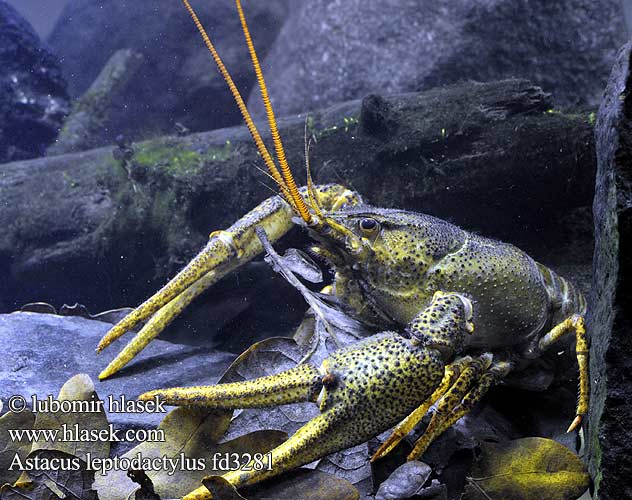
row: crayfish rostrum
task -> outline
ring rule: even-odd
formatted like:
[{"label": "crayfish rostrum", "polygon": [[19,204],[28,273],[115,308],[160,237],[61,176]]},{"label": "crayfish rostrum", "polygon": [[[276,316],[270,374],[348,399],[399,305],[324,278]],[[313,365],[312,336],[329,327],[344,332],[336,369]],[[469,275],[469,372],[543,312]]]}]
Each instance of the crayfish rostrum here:
[{"label": "crayfish rostrum", "polygon": [[[431,441],[469,411],[491,387],[511,371],[521,369],[562,337],[575,334],[580,385],[577,414],[568,431],[578,428],[588,407],[587,344],[584,331],[585,299],[573,285],[514,246],[472,234],[438,218],[406,211],[371,207],[363,202],[359,194],[338,185],[314,185],[308,172],[306,187],[297,187],[286,160],[260,67],[239,0],[236,4],[265,105],[279,168],[264,144],[233,81],[187,0],[182,0],[234,96],[271,177],[281,193],[266,200],[227,229],[211,233],[207,246],[170,282],[111,329],[98,346],[99,351],[140,322],[149,319],[136,336],[99,377],[106,378],[124,366],[199,294],[231,271],[262,253],[264,242],[257,233],[263,230],[270,241],[276,241],[297,224],[305,227],[317,244],[311,249],[334,269],[334,281],[329,291],[352,317],[377,334],[333,353],[319,367],[307,362],[279,374],[250,381],[213,386],[157,390],[144,394],[141,398],[159,397],[169,404],[205,406],[211,408],[253,408],[304,401],[319,401],[321,413],[273,451],[270,470],[232,471],[223,477],[236,487],[250,484],[367,440],[396,425],[395,430],[372,458],[382,457],[410,432],[433,405],[437,405],[429,425],[409,456],[412,460],[422,455]],[[184,498],[210,498],[210,492],[203,486]]]}]

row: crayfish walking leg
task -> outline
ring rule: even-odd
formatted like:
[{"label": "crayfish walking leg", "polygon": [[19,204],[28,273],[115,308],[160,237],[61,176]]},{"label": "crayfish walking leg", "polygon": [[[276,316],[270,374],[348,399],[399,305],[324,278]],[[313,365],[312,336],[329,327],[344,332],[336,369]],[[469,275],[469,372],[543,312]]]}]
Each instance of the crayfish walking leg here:
[{"label": "crayfish walking leg", "polygon": [[586,337],[586,332],[584,324],[584,316],[576,314],[556,325],[553,329],[540,339],[538,346],[539,350],[543,351],[549,348],[558,341],[570,334],[575,333],[576,349],[576,353],[579,370],[579,393],[577,409],[575,418],[566,432],[574,431],[581,424],[583,417],[588,412],[589,396],[588,359],[588,345]]}]

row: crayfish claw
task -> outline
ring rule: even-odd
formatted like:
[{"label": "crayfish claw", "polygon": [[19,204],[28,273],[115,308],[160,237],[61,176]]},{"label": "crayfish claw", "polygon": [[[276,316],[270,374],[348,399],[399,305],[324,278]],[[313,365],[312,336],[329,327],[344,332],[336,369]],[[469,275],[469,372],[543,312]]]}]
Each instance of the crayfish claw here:
[{"label": "crayfish claw", "polygon": [[305,363],[277,374],[239,382],[221,384],[210,386],[185,387],[154,390],[140,395],[139,400],[149,401],[156,398],[167,405],[190,406],[225,409],[258,408],[308,401],[316,401],[322,386],[322,376],[319,370],[311,364]]}]

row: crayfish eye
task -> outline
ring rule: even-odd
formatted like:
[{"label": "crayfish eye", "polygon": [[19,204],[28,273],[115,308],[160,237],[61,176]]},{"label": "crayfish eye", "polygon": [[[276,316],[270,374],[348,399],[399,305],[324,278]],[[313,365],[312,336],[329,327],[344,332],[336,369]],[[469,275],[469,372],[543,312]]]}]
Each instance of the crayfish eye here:
[{"label": "crayfish eye", "polygon": [[363,232],[367,234],[371,234],[375,232],[376,231],[378,227],[378,223],[375,219],[369,218],[365,218],[360,220],[359,225],[360,228]]}]

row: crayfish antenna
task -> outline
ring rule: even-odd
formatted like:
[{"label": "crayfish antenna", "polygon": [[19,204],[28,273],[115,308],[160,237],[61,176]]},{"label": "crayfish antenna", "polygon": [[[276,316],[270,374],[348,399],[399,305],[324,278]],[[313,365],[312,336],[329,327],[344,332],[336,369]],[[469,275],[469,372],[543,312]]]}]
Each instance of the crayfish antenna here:
[{"label": "crayfish antenna", "polygon": [[309,401],[315,402],[322,388],[321,374],[317,368],[310,364],[302,364],[278,374],[240,382],[220,384],[212,386],[202,386],[153,390],[140,395],[139,399],[145,401],[156,399],[168,405],[185,406],[196,406],[208,408],[225,409],[258,408]]},{"label": "crayfish antenna", "polygon": [[294,179],[287,161],[271,102],[263,74],[255,48],[248,27],[240,0],[236,0],[236,4],[243,32],[253,65],[269,125],[277,156],[285,184],[290,193],[292,199],[298,212],[305,222],[309,224],[312,222],[312,217],[303,198],[298,191],[298,188]]},{"label": "crayfish antenna", "polygon": [[271,175],[279,187],[283,197],[301,217],[308,224],[313,223],[313,219],[306,205],[305,201],[300,194],[291,173],[280,138],[260,66],[248,28],[240,1],[236,0],[238,12],[261,92],[263,97],[278,160],[281,166],[281,173],[278,169],[264,143],[252,119],[245,103],[233,80],[191,5],[188,0],[181,0],[201,35],[220,73],[226,82],[241,113],[245,123]]},{"label": "crayfish antenna", "polygon": [[316,196],[311,174],[309,152],[310,146],[310,142],[307,137],[307,117],[306,119],[304,129],[304,150],[307,184],[307,189],[308,199],[311,207],[320,219],[324,221],[324,214],[318,200],[318,197]]}]

